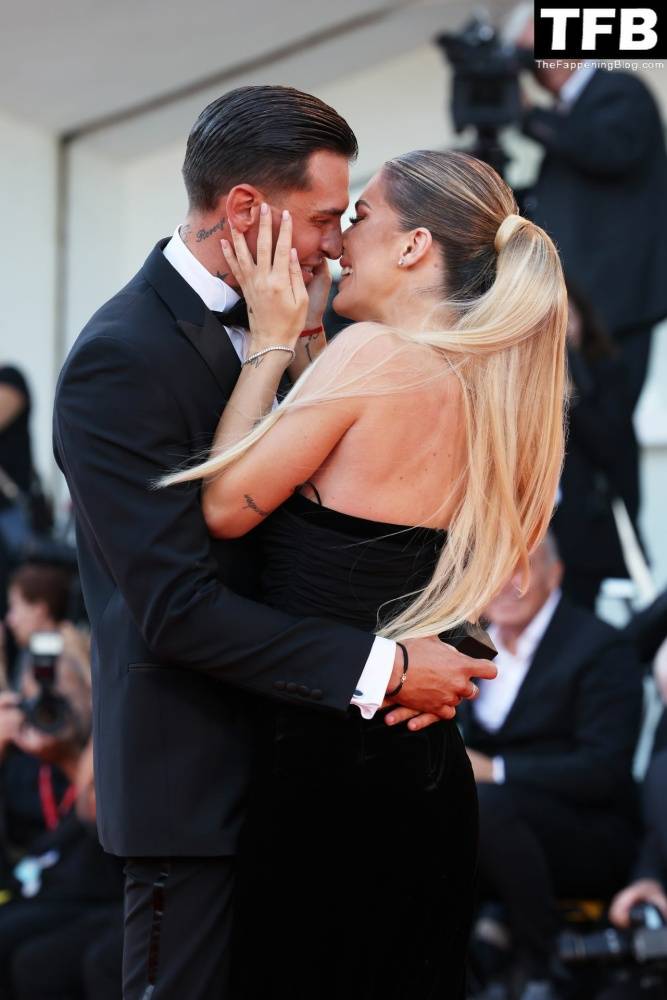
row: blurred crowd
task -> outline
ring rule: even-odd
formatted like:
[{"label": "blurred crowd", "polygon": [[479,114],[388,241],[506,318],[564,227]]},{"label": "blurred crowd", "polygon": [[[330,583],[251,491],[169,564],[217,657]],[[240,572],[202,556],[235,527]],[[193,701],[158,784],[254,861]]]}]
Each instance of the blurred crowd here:
[{"label": "blurred crowd", "polygon": [[27,381],[15,367],[0,367],[0,699],[0,997],[27,1000],[119,999],[121,978],[123,877],[121,861],[103,853],[96,835],[92,739],[92,710],[89,639],[78,584],[75,553],[65,542],[55,540],[48,500],[44,495],[33,467],[29,429],[31,401]]},{"label": "blurred crowd", "polygon": [[[513,578],[487,610],[488,628],[498,650],[499,679],[480,683],[480,696],[458,712],[478,786],[481,823],[479,905],[470,958],[471,996],[484,1000],[630,999],[667,996],[667,943],[650,937],[667,917],[667,714],[652,728],[646,693],[652,690],[667,704],[667,602],[664,593],[618,631],[594,615],[602,583],[609,578],[632,580],[651,560],[636,526],[640,509],[639,454],[632,417],[646,375],[653,326],[667,315],[667,161],[661,117],[649,91],[636,76],[584,67],[534,71],[552,106],[525,106],[522,127],[545,151],[536,185],[521,194],[522,210],[549,231],[559,246],[569,282],[569,438],[552,532],[533,555],[529,588]],[[9,364],[0,368],[0,862],[0,1000],[101,1000],[120,997],[122,934],[122,863],[101,851],[95,833],[89,644],[72,547],[55,534],[48,504],[34,470],[29,433],[30,393],[25,375]],[[636,750],[642,733],[649,766],[636,767]]]}]

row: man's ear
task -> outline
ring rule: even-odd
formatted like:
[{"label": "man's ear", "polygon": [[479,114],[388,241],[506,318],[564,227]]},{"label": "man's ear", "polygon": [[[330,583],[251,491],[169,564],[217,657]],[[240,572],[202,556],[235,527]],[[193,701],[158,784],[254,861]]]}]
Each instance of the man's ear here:
[{"label": "man's ear", "polygon": [[401,255],[402,266],[409,267],[414,265],[424,258],[432,246],[433,241],[432,236],[429,230],[425,228],[418,228],[408,234],[404,243]]},{"label": "man's ear", "polygon": [[244,234],[258,222],[261,203],[265,200],[261,192],[252,185],[240,184],[231,189],[226,197],[225,214],[229,225]]}]

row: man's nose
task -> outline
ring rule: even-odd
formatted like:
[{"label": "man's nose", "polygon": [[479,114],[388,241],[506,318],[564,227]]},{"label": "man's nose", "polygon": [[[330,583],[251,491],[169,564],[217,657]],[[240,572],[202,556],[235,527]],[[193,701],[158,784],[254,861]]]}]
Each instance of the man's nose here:
[{"label": "man's nose", "polygon": [[338,259],[342,253],[342,234],[339,226],[337,229],[330,232],[325,235],[321,243],[321,249],[324,255],[330,259]]}]

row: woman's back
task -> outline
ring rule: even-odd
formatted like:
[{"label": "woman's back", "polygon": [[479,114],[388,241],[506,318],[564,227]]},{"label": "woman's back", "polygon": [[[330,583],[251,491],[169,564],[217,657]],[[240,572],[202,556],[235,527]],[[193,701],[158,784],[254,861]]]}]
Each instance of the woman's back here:
[{"label": "woman's back", "polygon": [[388,618],[405,604],[405,596],[425,586],[432,575],[447,534],[440,529],[407,527],[354,516],[330,508],[297,493],[270,516],[262,527],[262,599],[268,604],[295,615],[319,616],[343,622],[371,632],[377,628],[379,618]]},{"label": "woman's back", "polygon": [[338,334],[346,341],[320,358],[322,369],[330,368],[333,381],[344,384],[345,375],[337,375],[337,355],[359,350],[354,359],[354,389],[361,395],[355,400],[360,407],[358,417],[319,470],[311,478],[327,507],[358,517],[395,524],[447,528],[455,500],[454,489],[465,463],[465,425],[459,382],[440,354],[428,347],[409,342],[385,328],[369,337],[367,323]]}]

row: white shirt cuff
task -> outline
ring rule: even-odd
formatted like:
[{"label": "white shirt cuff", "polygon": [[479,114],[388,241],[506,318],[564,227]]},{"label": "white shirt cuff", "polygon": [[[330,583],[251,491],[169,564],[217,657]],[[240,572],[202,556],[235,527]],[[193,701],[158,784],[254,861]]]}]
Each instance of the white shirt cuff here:
[{"label": "white shirt cuff", "polygon": [[363,718],[371,719],[384,700],[391,676],[395,659],[396,645],[394,641],[379,636],[375,639],[369,656],[350,703],[359,708]]},{"label": "white shirt cuff", "polygon": [[502,757],[497,756],[492,759],[492,778],[494,784],[505,784],[505,763]]}]

